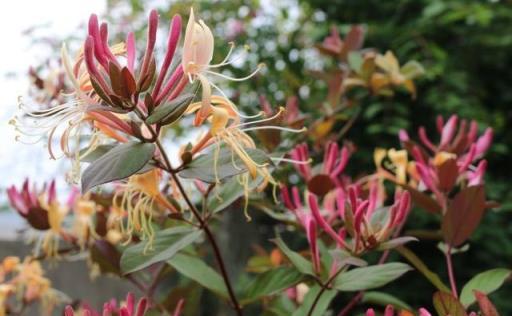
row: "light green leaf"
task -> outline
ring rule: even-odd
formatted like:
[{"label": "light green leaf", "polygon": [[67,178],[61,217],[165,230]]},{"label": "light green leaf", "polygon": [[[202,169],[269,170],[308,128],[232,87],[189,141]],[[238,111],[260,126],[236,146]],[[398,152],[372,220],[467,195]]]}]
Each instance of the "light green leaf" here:
[{"label": "light green leaf", "polygon": [[351,69],[358,74],[361,75],[361,70],[364,60],[361,54],[362,53],[355,51],[357,52],[350,52],[348,55],[348,63]]},{"label": "light green leaf", "polygon": [[383,306],[391,305],[397,308],[412,311],[412,308],[406,303],[399,299],[394,296],[387,293],[375,291],[364,292],[364,294],[361,302],[366,303],[375,304]]},{"label": "light green leaf", "polygon": [[496,268],[478,274],[471,279],[463,288],[460,296],[460,300],[462,304],[467,307],[476,301],[473,291],[476,290],[488,294],[496,290],[503,285],[503,284],[511,275],[512,270],[501,268]]},{"label": "light green leaf", "polygon": [[171,258],[179,251],[191,244],[201,236],[202,232],[201,230],[197,230],[187,227],[174,227],[157,232],[153,241],[152,248],[147,249],[148,241],[141,242],[135,245],[128,247],[123,253],[121,259],[121,266],[122,270],[125,274],[134,272],[142,269],[160,261],[165,261]]},{"label": "light green leaf", "polygon": [[[321,289],[319,285],[313,285],[309,290],[305,296],[303,302],[299,308],[291,316],[307,316],[310,309],[314,301]],[[311,316],[323,316],[328,308],[332,299],[337,295],[337,291],[332,289],[328,289],[323,292]]]},{"label": "light green leaf", "polygon": [[403,66],[401,68],[400,72],[404,75],[406,79],[413,79],[418,77],[424,74],[425,72],[424,68],[423,67],[419,62],[415,61],[409,61]]},{"label": "light green leaf", "polygon": [[356,268],[341,274],[335,280],[334,287],[341,291],[358,291],[372,289],[380,287],[398,278],[411,269],[409,265],[401,263],[385,263],[387,264],[375,265],[366,267]]},{"label": "light green leaf", "polygon": [[314,275],[313,267],[311,263],[306,259],[298,253],[290,249],[281,238],[278,234],[277,238],[272,240],[290,261],[301,273],[310,275]]},{"label": "light green leaf", "polygon": [[126,178],[136,173],[143,168],[152,157],[155,150],[155,145],[151,143],[128,142],[117,146],[113,148],[97,159],[89,165],[82,175],[82,193],[85,193],[95,186],[114,181]]},{"label": "light green leaf", "polygon": [[301,273],[294,268],[286,267],[280,267],[258,275],[245,291],[245,299],[242,300],[243,303],[247,303],[255,301],[263,297],[276,294],[300,282],[304,277]]},{"label": "light green leaf", "polygon": [[179,253],[175,255],[172,259],[166,262],[181,274],[200,284],[200,285],[225,298],[229,296],[222,277],[218,273],[199,258]]}]

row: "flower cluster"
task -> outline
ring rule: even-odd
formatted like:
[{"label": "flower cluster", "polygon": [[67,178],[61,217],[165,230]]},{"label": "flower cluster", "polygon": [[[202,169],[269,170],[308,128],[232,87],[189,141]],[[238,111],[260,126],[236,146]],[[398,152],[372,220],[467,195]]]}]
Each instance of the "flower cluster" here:
[{"label": "flower cluster", "polygon": [[[57,291],[52,288],[51,281],[45,277],[44,272],[39,262],[27,257],[22,261],[17,257],[7,256],[0,264],[0,316],[6,315],[10,313],[15,313],[26,306],[36,302],[40,302],[42,314],[50,314],[54,308],[62,299]],[[10,298],[17,298],[19,306],[9,305]]]},{"label": "flower cluster", "polygon": [[[59,201],[55,181],[51,181],[49,185],[45,184],[39,190],[36,185],[31,185],[27,178],[20,189],[12,185],[7,191],[10,204],[28,222],[32,228],[45,232],[40,239],[40,249],[44,255],[50,257],[58,257],[59,246],[60,240],[83,249],[89,247],[95,240],[104,239],[111,243],[116,244],[123,238],[123,231],[116,213],[103,205],[98,204],[91,194],[81,196],[76,189],[72,190],[65,203]],[[127,216],[121,213],[121,217]]]},{"label": "flower cluster", "polygon": [[[414,314],[410,312],[405,310],[401,310],[398,314],[395,314],[395,309],[392,305],[387,305],[383,314],[385,316],[391,316],[398,315],[403,316],[414,315]],[[426,309],[422,308],[421,307],[418,311],[418,316],[431,316],[431,312],[430,314]],[[374,316],[376,315],[375,310],[371,308],[366,311],[365,315],[368,316]]]},{"label": "flower cluster", "polygon": [[[99,313],[91,308],[86,306],[82,306],[79,310],[75,311],[71,306],[66,306],[64,313],[65,316],[90,316],[109,315],[132,316],[144,316],[148,310],[148,302],[147,298],[141,298],[135,305],[135,298],[133,294],[129,293],[126,297],[125,302],[119,306],[118,305],[115,299],[113,299],[105,303],[101,313]],[[183,304],[183,300],[181,300],[177,307],[175,313],[172,315],[180,316]]]},{"label": "flower cluster", "polygon": [[474,121],[461,120],[454,114],[446,122],[439,116],[437,120],[437,128],[439,135],[439,141],[436,146],[428,136],[424,127],[420,127],[418,132],[420,143],[412,141],[406,131],[402,130],[399,135],[404,150],[389,149],[391,150],[377,149],[375,153],[375,162],[377,166],[379,175],[396,183],[420,190],[432,192],[441,206],[446,205],[447,201],[446,196],[457,187],[477,186],[484,183],[484,176],[487,166],[487,161],[482,158],[489,148],[492,142],[493,134],[492,128],[487,128],[482,135],[478,137],[478,124]]},{"label": "flower cluster", "polygon": [[[389,239],[403,224],[410,209],[410,196],[408,192],[401,192],[397,191],[394,204],[389,207],[383,207],[376,182],[369,182],[366,192],[361,184],[349,184],[340,180],[341,173],[347,165],[349,154],[348,149],[344,146],[340,151],[337,144],[329,143],[326,147],[323,164],[319,168],[301,164],[296,166],[298,171],[306,181],[307,185],[303,200],[298,187],[287,188],[283,186],[281,190],[284,205],[295,214],[298,221],[305,229],[311,250],[311,254],[316,271],[320,271],[320,257],[317,242],[318,235],[322,232],[326,233],[336,246],[358,256],[366,251],[374,249]],[[300,145],[291,152],[292,157],[300,161],[308,158],[307,146]],[[322,204],[319,203],[319,198],[323,199]],[[315,169],[318,173],[312,174]]]}]

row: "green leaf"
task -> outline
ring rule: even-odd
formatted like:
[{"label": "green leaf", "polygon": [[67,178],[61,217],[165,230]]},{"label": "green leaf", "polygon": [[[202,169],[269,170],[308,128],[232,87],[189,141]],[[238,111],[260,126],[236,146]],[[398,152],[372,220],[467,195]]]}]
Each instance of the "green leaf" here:
[{"label": "green leaf", "polygon": [[126,178],[136,173],[143,168],[152,157],[155,149],[155,145],[151,143],[128,142],[117,146],[113,148],[89,165],[82,175],[82,192],[85,193],[95,186],[114,181]]},{"label": "green leaf", "polygon": [[444,292],[436,292],[433,297],[433,303],[434,307],[439,315],[440,316],[467,316],[464,306],[450,293]]},{"label": "green leaf", "polygon": [[503,284],[511,275],[512,271],[508,269],[500,268],[496,268],[478,274],[471,279],[463,288],[460,297],[460,301],[466,308],[476,301],[473,291],[477,290],[486,294],[488,294],[496,290],[503,285]]},{"label": "green leaf", "polygon": [[181,117],[195,96],[194,94],[188,93],[179,96],[167,103],[159,105],[153,112],[146,120],[146,123],[150,124],[154,124],[158,123],[166,125],[172,123]]},{"label": "green leaf", "polygon": [[399,299],[394,296],[387,293],[375,291],[364,292],[362,300],[363,303],[375,304],[383,306],[391,305],[396,308],[403,309],[410,311],[413,309],[406,303]]},{"label": "green leaf", "polygon": [[387,264],[375,265],[366,267],[356,268],[341,274],[335,279],[334,286],[337,289],[341,291],[358,291],[377,288],[382,286],[398,278],[411,269],[409,265],[401,263],[385,263]]},{"label": "green leaf", "polygon": [[181,274],[200,284],[202,286],[221,296],[226,298],[229,296],[222,277],[218,273],[199,258],[188,255],[178,253],[170,260],[166,262]]},{"label": "green leaf", "polygon": [[478,226],[485,210],[485,195],[484,188],[481,184],[476,186],[467,187],[459,192],[450,203],[447,211],[442,220],[442,231],[446,242],[455,247],[459,246],[467,240]]},{"label": "green leaf", "polygon": [[290,249],[281,238],[278,234],[277,238],[272,240],[290,261],[301,273],[310,275],[314,275],[313,267],[311,263],[306,259],[298,253]]},{"label": "green leaf", "polygon": [[[209,197],[207,203],[207,207],[209,212],[214,213],[220,212],[226,208],[237,200],[245,194],[246,190],[239,182],[237,178],[231,178],[223,184],[217,192],[213,192]],[[263,178],[259,175],[257,178],[249,182],[247,190],[250,192],[259,186],[263,182]]]},{"label": "green leaf", "polygon": [[[299,308],[291,316],[307,316],[310,309],[314,301],[321,289],[320,285],[313,285],[309,290],[305,296],[303,302]],[[312,314],[312,316],[323,316],[328,308],[332,299],[337,295],[337,291],[330,289],[323,292],[318,301]]]},{"label": "green leaf", "polygon": [[351,69],[355,72],[360,75],[361,74],[361,70],[364,60],[360,52],[350,52],[348,55],[348,63]]},{"label": "green leaf", "polygon": [[438,275],[429,269],[422,260],[418,257],[410,250],[402,246],[400,246],[395,249],[405,258],[420,272],[439,290],[445,292],[450,292],[450,290],[441,280]]},{"label": "green leaf", "polygon": [[181,226],[167,229],[157,232],[153,241],[152,248],[145,250],[148,244],[148,241],[141,242],[135,245],[128,247],[123,253],[121,259],[121,266],[122,270],[125,274],[134,272],[142,269],[160,261],[165,261],[170,259],[178,252],[192,243],[200,237],[203,231],[199,230],[193,230],[188,227],[182,227]]},{"label": "green leaf", "polygon": [[424,74],[426,72],[425,71],[422,65],[418,62],[413,60],[414,61],[409,61],[403,66],[401,68],[400,72],[404,75],[406,79],[413,79],[418,77]]},{"label": "green leaf", "polygon": [[[188,164],[186,166],[183,170],[179,172],[180,177],[198,179],[211,184],[229,177],[243,173],[247,171],[245,164],[241,160],[230,148],[224,147],[219,150],[215,149],[208,153],[198,157]],[[265,152],[258,149],[245,148],[247,154],[258,164],[271,164],[272,162]]]},{"label": "green leaf", "polygon": [[294,268],[286,267],[280,267],[258,275],[251,283],[245,291],[245,299],[242,300],[243,303],[247,303],[258,300],[260,298],[276,294],[300,282],[304,277],[301,273]]}]

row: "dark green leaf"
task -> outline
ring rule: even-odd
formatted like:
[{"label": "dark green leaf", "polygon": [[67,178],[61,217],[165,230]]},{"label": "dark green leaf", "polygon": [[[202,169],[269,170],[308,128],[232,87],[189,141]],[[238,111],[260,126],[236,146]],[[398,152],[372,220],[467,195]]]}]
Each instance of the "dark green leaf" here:
[{"label": "dark green leaf", "polygon": [[341,291],[357,291],[378,288],[398,278],[411,269],[409,265],[401,263],[388,263],[384,264],[358,268],[353,269],[342,274],[337,277],[334,284],[335,288]]},{"label": "dark green leaf", "polygon": [[190,103],[194,98],[194,94],[188,93],[179,96],[169,102],[162,104],[155,108],[154,112],[145,120],[149,124],[154,124],[158,123],[165,124],[170,124],[180,117],[185,111]]},{"label": "dark green leaf", "polygon": [[298,253],[290,249],[278,235],[276,239],[272,240],[290,261],[297,269],[299,271],[304,274],[314,275],[313,267],[311,263],[306,259]]},{"label": "dark green leaf", "polygon": [[152,248],[146,249],[148,246],[148,241],[141,242],[135,245],[128,247],[123,253],[121,259],[121,265],[123,273],[131,273],[142,269],[155,263],[168,260],[174,256],[179,251],[191,244],[201,236],[202,230],[193,230],[187,227],[174,227],[157,232],[153,241]]},{"label": "dark green leaf", "polygon": [[152,157],[155,149],[155,145],[151,143],[128,142],[117,146],[110,150],[92,163],[87,168],[83,173],[82,178],[82,192],[85,193],[95,186],[106,183],[126,178],[141,170]]},{"label": "dark green leaf", "polygon": [[183,254],[177,254],[170,260],[166,262],[176,269],[180,273],[198,283],[202,286],[225,298],[229,296],[223,280],[221,276],[214,270],[200,259],[198,258]]},{"label": "dark green leaf", "polygon": [[[215,149],[208,153],[198,157],[186,166],[187,167],[178,173],[181,177],[201,180],[210,183],[215,183],[229,177],[243,173],[247,171],[246,167],[239,157],[228,148],[224,147],[218,151]],[[247,154],[258,164],[271,164],[270,158],[262,151],[258,149],[246,149]]]},{"label": "dark green leaf", "polygon": [[512,270],[501,268],[497,268],[495,269],[489,270],[478,274],[471,279],[463,288],[460,296],[460,300],[462,304],[466,307],[470,305],[475,302],[474,290],[488,294],[498,289],[511,275]]},{"label": "dark green leaf", "polygon": [[286,267],[280,267],[258,275],[245,291],[245,299],[241,302],[246,303],[254,301],[266,296],[270,296],[278,293],[300,282],[304,276],[294,268]]}]

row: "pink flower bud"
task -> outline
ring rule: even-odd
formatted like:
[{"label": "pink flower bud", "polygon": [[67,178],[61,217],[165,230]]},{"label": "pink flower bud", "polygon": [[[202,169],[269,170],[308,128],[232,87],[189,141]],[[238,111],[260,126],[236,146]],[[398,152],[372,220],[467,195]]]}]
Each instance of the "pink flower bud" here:
[{"label": "pink flower bud", "polygon": [[384,316],[393,316],[394,314],[394,309],[392,305],[387,305],[385,309]]},{"label": "pink flower bud", "polygon": [[136,51],[135,36],[133,32],[129,32],[127,35],[126,43],[127,57],[127,66],[129,70],[133,75],[134,73],[134,67],[136,56]]},{"label": "pink flower bud", "polygon": [[456,115],[452,115],[444,126],[441,133],[441,138],[439,148],[443,148],[449,144],[452,140],[456,130],[458,121],[458,117]]},{"label": "pink flower bud", "polygon": [[419,128],[418,133],[420,140],[423,144],[423,145],[429,149],[434,152],[436,151],[436,148],[429,139],[426,133],[426,131],[424,127],[423,126]]},{"label": "pink flower bud", "polygon": [[92,14],[89,19],[88,29],[88,33],[90,37],[92,37],[94,43],[93,48],[94,46],[94,54],[99,63],[103,66],[105,70],[108,70],[108,63],[105,55],[103,51],[103,46],[101,40],[98,19],[95,14]]},{"label": "pink flower bud", "polygon": [[491,146],[493,137],[493,129],[489,127],[490,128],[487,128],[482,136],[478,138],[476,145],[476,153],[475,155],[477,158],[482,157],[489,148]]},{"label": "pink flower bud", "polygon": [[159,93],[164,80],[166,75],[174,56],[181,34],[182,20],[180,15],[174,15],[171,21],[170,31],[167,44],[167,48],[164,60],[160,70],[156,84],[152,94],[153,98],[156,99]]},{"label": "pink flower bud", "polygon": [[402,129],[399,132],[399,140],[402,142],[406,142],[410,140],[409,136],[406,130]]}]

